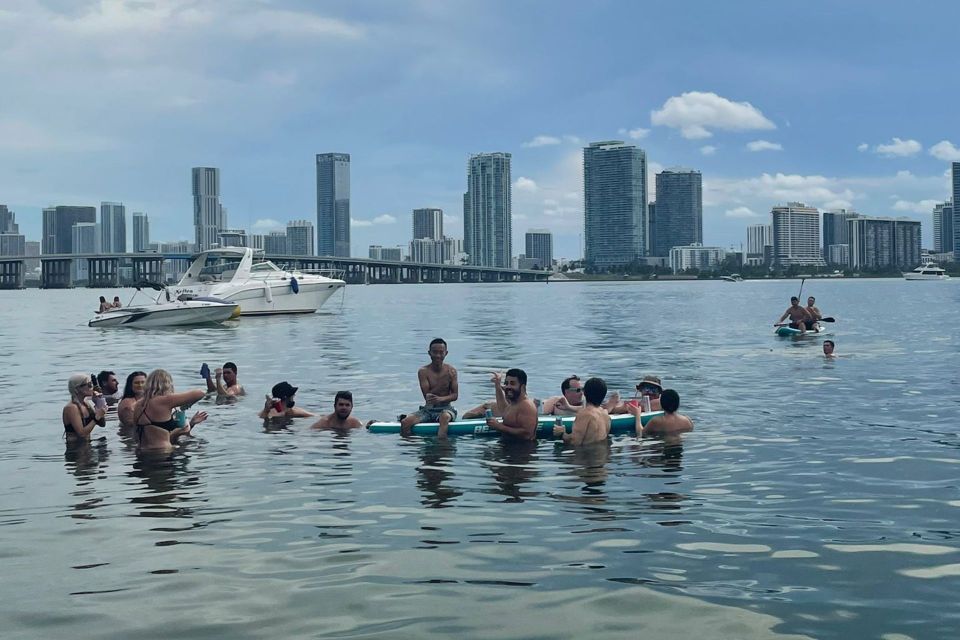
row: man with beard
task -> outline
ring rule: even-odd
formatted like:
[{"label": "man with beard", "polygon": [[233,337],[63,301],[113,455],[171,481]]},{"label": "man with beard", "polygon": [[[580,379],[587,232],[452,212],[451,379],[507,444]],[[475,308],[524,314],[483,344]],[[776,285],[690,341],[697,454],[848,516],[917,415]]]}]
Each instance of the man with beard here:
[{"label": "man with beard", "polygon": [[321,417],[317,422],[311,426],[315,429],[325,429],[346,430],[363,427],[363,425],[360,420],[355,417],[351,416],[353,405],[353,397],[351,391],[338,391],[335,396],[334,407],[333,413]]},{"label": "man with beard", "polygon": [[122,396],[119,389],[119,383],[113,371],[103,370],[96,377],[96,382],[104,399],[106,400],[108,406],[112,406],[118,403]]},{"label": "man with beard", "polygon": [[535,440],[538,421],[537,409],[534,403],[526,394],[527,374],[521,369],[513,368],[506,372],[503,386],[497,385],[497,397],[498,409],[502,416],[502,421],[492,417],[487,419],[486,423],[489,427],[506,435],[525,440]]}]

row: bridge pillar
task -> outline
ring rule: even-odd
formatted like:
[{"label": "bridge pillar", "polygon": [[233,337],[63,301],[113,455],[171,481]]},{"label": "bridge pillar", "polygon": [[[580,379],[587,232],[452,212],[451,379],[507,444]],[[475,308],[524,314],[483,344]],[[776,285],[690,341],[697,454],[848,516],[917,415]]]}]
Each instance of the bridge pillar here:
[{"label": "bridge pillar", "polygon": [[132,258],[133,276],[134,283],[146,280],[152,282],[162,282],[162,270],[164,259],[163,257],[154,256],[148,257],[136,257]]},{"label": "bridge pillar", "polygon": [[73,258],[58,258],[56,259],[41,259],[41,289],[72,288],[73,284],[72,279]]},{"label": "bridge pillar", "polygon": [[87,258],[88,272],[88,288],[103,287],[119,287],[119,258],[98,258]]},{"label": "bridge pillar", "polygon": [[24,289],[24,262],[21,258],[20,260],[4,260],[0,261],[0,289]]}]

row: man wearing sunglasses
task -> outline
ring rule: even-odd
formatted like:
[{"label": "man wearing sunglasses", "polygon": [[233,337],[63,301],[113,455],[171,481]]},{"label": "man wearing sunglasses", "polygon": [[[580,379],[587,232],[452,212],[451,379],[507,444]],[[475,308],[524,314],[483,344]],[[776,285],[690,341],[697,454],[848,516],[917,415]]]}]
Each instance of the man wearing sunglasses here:
[{"label": "man wearing sunglasses", "polygon": [[563,380],[561,386],[561,395],[552,397],[545,400],[542,405],[544,415],[550,415],[569,416],[576,415],[584,405],[583,387],[580,379],[577,375],[573,375]]}]

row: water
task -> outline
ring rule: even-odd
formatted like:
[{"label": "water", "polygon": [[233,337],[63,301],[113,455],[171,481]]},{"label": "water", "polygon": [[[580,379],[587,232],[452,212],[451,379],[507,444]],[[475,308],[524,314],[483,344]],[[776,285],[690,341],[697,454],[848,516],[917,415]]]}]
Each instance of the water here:
[{"label": "water", "polygon": [[[0,628],[5,639],[76,636],[209,638],[312,637],[612,638],[675,635],[703,638],[955,638],[960,627],[960,490],[958,282],[807,281],[803,292],[815,294],[825,315],[836,316],[837,361],[819,357],[821,338],[777,339],[770,326],[797,291],[797,281],[387,286],[349,287],[342,310],[334,298],[327,313],[306,317],[245,319],[228,327],[146,332],[86,328],[100,290],[0,292],[0,381],[5,445],[0,452],[0,564]],[[437,334],[449,340],[449,362],[460,369],[461,411],[492,397],[488,370],[525,367],[533,394],[554,395],[565,375],[600,375],[626,395],[640,376],[653,372],[678,391],[697,428],[679,448],[620,436],[596,452],[570,452],[550,441],[509,446],[495,439],[428,439],[309,431],[307,421],[268,429],[255,416],[264,392],[283,378],[300,387],[298,403],[317,412],[330,410],[335,390],[352,389],[359,418],[391,418],[418,406],[416,368],[427,361],[427,342]],[[235,360],[250,397],[235,406],[205,406],[212,417],[174,455],[139,456],[110,423],[89,446],[67,447],[59,420],[70,372],[168,368],[180,390],[199,385],[199,364]]]}]

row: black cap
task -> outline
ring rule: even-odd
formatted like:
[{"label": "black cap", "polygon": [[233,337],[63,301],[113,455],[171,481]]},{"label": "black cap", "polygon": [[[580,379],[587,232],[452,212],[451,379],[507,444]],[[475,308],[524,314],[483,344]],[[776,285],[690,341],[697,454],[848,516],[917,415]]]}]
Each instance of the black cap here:
[{"label": "black cap", "polygon": [[298,388],[291,385],[286,381],[284,381],[277,384],[272,387],[272,396],[279,399],[283,399],[291,397],[297,392]]}]

